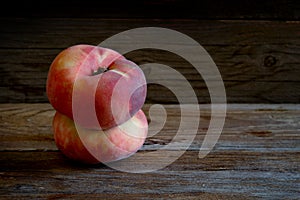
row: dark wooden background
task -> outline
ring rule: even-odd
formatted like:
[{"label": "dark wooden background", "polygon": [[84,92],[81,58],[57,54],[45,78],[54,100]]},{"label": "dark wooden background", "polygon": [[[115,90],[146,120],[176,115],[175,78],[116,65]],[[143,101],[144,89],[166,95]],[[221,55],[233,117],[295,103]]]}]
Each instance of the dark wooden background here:
[{"label": "dark wooden background", "polygon": [[[17,103],[48,102],[45,92],[45,84],[48,70],[52,61],[59,52],[69,46],[82,43],[96,45],[114,34],[133,28],[151,26],[170,28],[181,32],[191,37],[201,44],[209,53],[218,67],[224,81],[229,103],[299,103],[300,99],[300,55],[300,41],[299,4],[294,1],[281,1],[277,0],[263,1],[193,1],[170,0],[156,1],[111,1],[107,2],[99,1],[37,1],[29,0],[18,3],[10,2],[6,6],[2,6],[0,33],[0,72],[1,86],[0,103]],[[138,64],[156,62],[166,64],[176,69],[187,78],[195,90],[199,103],[210,103],[207,87],[201,77],[192,66],[178,56],[164,51],[149,49],[131,52],[126,56]],[[146,103],[177,103],[175,96],[165,88],[158,85],[150,84]]]}]

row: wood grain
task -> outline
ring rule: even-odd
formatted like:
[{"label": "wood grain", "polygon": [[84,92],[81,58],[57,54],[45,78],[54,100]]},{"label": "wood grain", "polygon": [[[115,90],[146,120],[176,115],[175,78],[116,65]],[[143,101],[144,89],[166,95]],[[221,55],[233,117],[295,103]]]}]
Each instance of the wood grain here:
[{"label": "wood grain", "polygon": [[[255,104],[229,104],[225,125],[219,140],[213,150],[203,159],[198,159],[198,150],[206,133],[211,114],[209,105],[200,105],[201,119],[197,136],[188,150],[177,160],[163,169],[154,172],[142,174],[134,174],[117,171],[101,164],[92,166],[75,163],[65,158],[56,148],[51,129],[51,122],[54,112],[53,108],[48,104],[0,104],[0,133],[1,137],[0,146],[0,197],[4,199],[18,198],[22,199],[35,198],[45,198],[54,199],[58,198],[71,199],[101,198],[118,199],[128,198],[133,199],[218,199],[256,199],[260,198],[283,199],[297,199],[299,195],[300,171],[300,133],[300,106],[296,104],[279,104],[275,105]],[[178,105],[164,105],[168,115],[167,122],[159,134],[149,137],[142,148],[138,153],[147,155],[147,152],[155,151],[167,145],[177,131],[180,114]],[[145,157],[140,163],[151,163],[161,158],[148,159]],[[147,104],[143,108],[150,120],[148,113],[151,105]],[[157,123],[158,117],[154,114],[151,119],[151,123]],[[186,142],[178,140],[178,144]]]},{"label": "wood grain", "polygon": [[5,48],[36,48],[40,49],[49,48],[65,48],[71,45],[82,43],[87,43],[96,45],[112,35],[134,28],[141,27],[162,27],[176,30],[188,35],[198,42],[203,46],[212,45],[260,45],[264,44],[269,45],[299,45],[299,21],[279,21],[235,20],[206,20],[184,19],[115,19],[81,18],[43,18],[39,19],[33,18],[1,18],[0,22],[4,25],[0,27],[1,33],[0,47]]},{"label": "wood grain", "polygon": [[[274,145],[278,146],[275,151],[284,150],[287,148],[296,148],[300,140],[298,131],[300,118],[300,109],[295,106],[285,105],[269,106],[264,104],[261,106],[255,104],[247,108],[242,104],[234,104],[229,107],[224,128],[220,139],[222,142],[216,146],[224,150],[228,144],[230,149],[236,146],[237,150],[247,150],[255,148],[259,151],[271,150],[267,148]],[[53,151],[57,149],[53,141],[51,122],[55,112],[50,104],[0,104],[1,122],[0,120],[1,128],[0,133],[4,136],[1,141],[0,150],[4,151],[35,150],[40,151],[49,150]],[[180,108],[176,105],[163,105],[168,115],[167,122],[162,130],[163,134],[158,134],[147,139],[146,144],[143,148],[145,150],[156,150],[162,146],[170,142],[176,133],[179,126],[180,116]],[[200,105],[201,115],[198,133],[198,136],[190,147],[191,150],[198,150],[208,127],[211,116],[210,108],[206,104]],[[153,118],[149,119],[149,112],[150,104],[146,104],[143,108],[150,122],[154,124],[159,124],[158,120],[161,120],[160,116],[160,112],[152,113]],[[182,140],[174,142],[186,143]],[[191,114],[190,120],[195,120]],[[294,140],[289,140],[291,136]],[[191,113],[196,111],[190,110]]]},{"label": "wood grain", "polygon": [[[84,43],[97,45],[105,39],[119,32],[138,27],[151,26],[165,27],[179,31],[191,37],[198,42],[205,48],[217,65],[223,79],[229,103],[299,103],[300,97],[299,77],[300,73],[299,68],[300,58],[299,53],[300,45],[299,34],[300,28],[298,21],[244,21],[236,20],[202,21],[190,19],[128,19],[54,18],[32,19],[24,18],[12,19],[2,18],[0,20],[3,25],[0,29],[0,76],[2,81],[0,86],[1,90],[0,99],[1,103],[48,102],[45,92],[45,84],[49,67],[52,61],[61,50],[75,44]],[[147,49],[136,51],[126,54],[127,58],[139,64],[150,63],[160,63],[170,66],[180,72],[190,83],[196,93],[199,103],[210,103],[210,98],[207,87],[200,74],[184,59],[169,52],[158,50]],[[149,85],[147,103],[177,103],[175,96],[165,88],[154,85]],[[120,46],[129,45],[120,41]],[[171,81],[176,84],[177,79]],[[178,49],[183,47],[179,44]]]}]

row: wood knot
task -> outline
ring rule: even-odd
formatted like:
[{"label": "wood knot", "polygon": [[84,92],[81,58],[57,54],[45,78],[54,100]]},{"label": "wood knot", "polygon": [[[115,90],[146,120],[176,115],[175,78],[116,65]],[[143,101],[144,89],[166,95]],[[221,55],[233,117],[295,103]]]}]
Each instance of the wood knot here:
[{"label": "wood knot", "polygon": [[264,66],[267,67],[271,67],[275,65],[277,61],[275,57],[270,55],[268,56],[266,56],[264,60]]}]

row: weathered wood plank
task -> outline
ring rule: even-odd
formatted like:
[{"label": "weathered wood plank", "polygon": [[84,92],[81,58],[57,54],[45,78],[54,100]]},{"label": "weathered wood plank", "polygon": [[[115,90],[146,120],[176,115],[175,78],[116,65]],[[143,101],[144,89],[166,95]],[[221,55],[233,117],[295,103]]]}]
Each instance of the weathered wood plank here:
[{"label": "weathered wood plank", "polygon": [[[213,45],[204,46],[211,55],[218,67],[224,81],[276,81],[300,81],[299,75],[300,71],[298,66],[300,62],[300,45],[288,45],[284,46],[280,45],[267,45],[247,46],[229,45],[225,47],[217,47]],[[35,80],[42,79],[45,81],[49,67],[54,58],[59,54],[62,49],[0,49],[0,59],[1,75],[3,79],[2,85],[6,85],[12,82],[17,82],[13,78],[20,80],[24,79],[24,83],[20,82],[19,84],[25,84],[31,79],[35,78]],[[140,65],[148,63],[159,63],[170,66],[178,71],[190,81],[203,81],[201,76],[192,65],[182,58],[174,54],[163,51],[147,49],[148,50],[140,50],[129,53],[124,56],[129,59]],[[41,85],[41,82],[32,82],[31,84]],[[160,75],[162,78],[162,74],[157,74],[156,76]]]},{"label": "weathered wood plank", "polygon": [[115,192],[113,193],[89,194],[65,194],[67,193],[61,194],[49,194],[51,193],[43,194],[30,194],[26,193],[14,195],[0,195],[4,198],[16,197],[19,199],[71,199],[69,200],[76,199],[114,199],[112,200],[121,199],[119,200],[125,199],[129,199],[138,200],[143,199],[147,200],[158,199],[186,199],[190,200],[197,199],[195,200],[202,199],[216,199],[233,200],[240,199],[242,196],[244,200],[254,199],[256,198],[245,197],[242,195],[230,195],[216,194],[201,192],[188,192],[183,194],[181,193],[172,192],[171,194],[144,194],[146,193],[136,194],[124,193],[120,194]]},{"label": "weathered wood plank", "polygon": [[[216,150],[233,150],[263,152],[267,151],[278,152],[299,150],[300,136],[298,131],[300,128],[300,107],[296,105],[280,105],[276,106],[260,105],[253,106],[247,109],[240,105],[229,105],[226,121],[221,137],[215,147]],[[0,151],[18,151],[39,150],[37,151],[57,150],[54,141],[52,133],[52,118],[55,112],[50,104],[0,104],[0,134],[3,136],[0,142]],[[169,143],[177,132],[181,115],[178,106],[170,105],[164,105],[167,113],[167,121],[160,133],[148,138],[142,150],[156,150]],[[208,105],[200,105],[201,115],[198,133],[196,138],[190,147],[190,150],[198,150],[201,145],[209,124],[211,113]],[[153,112],[151,120],[153,124],[159,124],[160,116],[160,112]],[[150,121],[148,113],[151,105],[147,104],[143,108]],[[183,140],[178,140],[178,149],[187,143]],[[194,120],[191,115],[189,120]],[[196,112],[191,110],[190,112]]]},{"label": "weathered wood plank", "polygon": [[[0,44],[1,71],[0,76],[2,81],[1,88],[0,102],[47,102],[45,91],[45,86],[47,71],[52,60],[62,49],[78,43],[97,44],[109,36],[128,29],[143,26],[158,26],[175,29],[190,36],[204,46],[217,65],[225,83],[227,94],[227,98],[230,103],[299,103],[300,96],[299,79],[299,66],[300,61],[299,50],[299,22],[265,21],[208,21],[186,20],[166,20],[132,19],[123,20],[111,19],[0,19],[4,26],[0,27],[1,31]],[[139,64],[151,62],[157,62],[165,64],[177,70],[189,80],[196,93],[200,103],[209,103],[210,99],[207,88],[201,77],[191,65],[181,58],[170,53],[154,50],[140,50],[125,55],[130,59]],[[153,84],[149,89],[147,103],[177,103],[176,98],[169,92]],[[120,46],[128,45],[120,40]]]},{"label": "weathered wood plank", "polygon": [[[268,58],[267,54],[270,50],[270,47],[266,48],[266,53],[247,51],[236,56],[233,55],[235,51],[239,51],[240,47],[224,49],[220,52],[213,55],[217,58],[216,63],[220,70],[226,89],[228,102],[232,103],[273,102],[271,103],[285,102],[289,103],[298,102],[300,95],[300,84],[297,84],[300,80],[298,64],[300,63],[300,57],[297,53],[297,48],[291,46],[285,50],[273,54],[277,62],[272,66],[264,66],[264,59]],[[3,50],[2,48],[0,56],[1,60],[0,66],[1,70],[0,75],[2,78],[1,87],[0,102],[48,102],[45,91],[46,80],[50,64],[60,50],[43,50],[31,49],[27,50],[21,49],[13,49]],[[148,53],[144,51],[139,51],[126,56],[138,64],[143,64],[149,62],[162,63],[171,67],[184,75],[194,89],[200,103],[205,103],[210,101],[208,90],[200,74],[189,64],[185,61],[173,55],[162,53],[158,51],[151,51]],[[148,92],[147,103],[177,103],[176,97],[169,91],[161,86],[151,84],[148,88]],[[180,89],[180,85],[177,79],[173,79],[168,82]],[[165,74],[158,74],[154,77],[165,79]],[[215,51],[215,47],[208,47],[208,51]],[[277,51],[275,46],[272,51]],[[250,57],[256,57],[255,61]],[[147,70],[144,75],[148,76]],[[256,48],[261,50],[263,48]]]},{"label": "weathered wood plank", "polygon": [[[192,20],[168,19],[164,20],[158,19],[76,19],[72,18],[62,19],[24,19],[20,18],[14,19],[6,19],[1,18],[0,23],[4,25],[0,27],[0,48],[65,48],[71,45],[81,43],[85,43],[97,45],[107,38],[113,35],[129,29],[141,27],[161,27],[173,29],[181,32],[191,37],[203,46],[212,45],[260,45],[264,44],[273,45],[300,45],[299,36],[299,21],[249,21],[239,20],[235,21],[229,20],[207,21]],[[126,45],[121,40],[119,45]]]},{"label": "weathered wood plank", "polygon": [[214,198],[218,197],[228,199],[241,197],[250,198],[280,198],[296,199],[299,194],[298,186],[300,178],[299,175],[299,153],[289,154],[283,153],[279,154],[242,152],[236,151],[229,154],[227,151],[218,153],[215,152],[202,160],[197,159],[197,152],[187,152],[179,159],[165,169],[154,172],[143,174],[133,174],[116,171],[102,165],[92,166],[80,166],[66,160],[57,152],[0,152],[1,184],[1,195],[5,196],[9,198],[16,197],[36,197],[34,196],[49,197],[58,195],[69,198],[71,194],[82,198],[82,195],[88,193],[92,197],[99,195],[110,195],[115,194],[111,198],[118,198],[123,196],[134,197],[158,198],[167,197],[173,194],[183,198],[183,196],[194,198],[208,197]]},{"label": "weathered wood plank", "polygon": [[[295,103],[299,102],[300,88],[300,84],[297,82],[230,82],[224,82],[227,95],[227,103],[232,103]],[[7,102],[18,103],[22,102],[29,103],[33,103],[48,102],[45,86],[45,80],[36,80],[36,82],[42,82],[42,85],[16,85],[0,87],[1,91],[0,96],[1,100],[0,103],[9,103]],[[148,86],[146,103],[178,104],[177,98],[167,89],[161,86],[152,84]],[[199,103],[210,103],[211,99],[209,95],[205,82],[191,82]],[[186,96],[185,99],[185,103],[189,103],[194,102],[192,97]],[[176,88],[180,90],[180,87]]]},{"label": "weathered wood plank", "polygon": [[[231,151],[214,151],[206,157],[202,159],[199,159],[196,151],[187,151],[180,158],[164,168],[152,173],[163,174],[168,174],[168,172],[173,171],[181,172],[186,174],[191,173],[201,173],[217,171],[218,172],[230,170],[247,174],[247,172],[264,171],[271,172],[283,172],[294,173],[296,177],[285,177],[292,179],[300,179],[299,170],[299,152],[288,153],[286,152],[280,152],[276,155],[272,152]],[[66,175],[70,175],[74,172],[77,174],[84,173],[91,177],[101,173],[102,172],[106,174],[111,173],[122,173],[103,164],[87,165],[73,162],[67,159],[58,151],[26,151],[22,152],[10,151],[5,152],[1,151],[0,153],[1,157],[1,171],[4,172],[18,172],[16,173],[36,172],[48,174],[61,172]],[[146,156],[142,162],[147,163],[152,163],[156,160],[150,160]],[[141,174],[148,174],[149,172]],[[145,151],[141,151],[143,154]],[[178,174],[179,177],[182,174]]]}]

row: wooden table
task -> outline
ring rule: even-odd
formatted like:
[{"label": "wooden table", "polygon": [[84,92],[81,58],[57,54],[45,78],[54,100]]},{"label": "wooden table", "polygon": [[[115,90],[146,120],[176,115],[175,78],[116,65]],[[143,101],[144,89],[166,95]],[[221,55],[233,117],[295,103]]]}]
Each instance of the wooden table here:
[{"label": "wooden table", "polygon": [[[294,104],[232,104],[228,105],[226,121],[223,131],[213,150],[204,159],[199,159],[198,152],[207,130],[210,117],[209,103],[200,105],[201,111],[201,118],[197,136],[187,151],[181,157],[171,164],[160,170],[147,173],[129,173],[118,171],[101,164],[93,166],[74,163],[65,158],[57,149],[54,142],[51,127],[51,122],[55,111],[49,104],[0,104],[0,133],[1,137],[0,146],[0,199],[54,199],[58,198],[73,199],[107,198],[112,199],[256,199],[260,198],[269,199],[298,199],[300,194],[300,105]],[[143,153],[157,150],[168,144],[177,130],[180,118],[179,105],[164,105],[168,115],[168,119],[164,127],[159,134],[148,138],[139,153]],[[160,162],[160,157],[150,159],[146,157],[140,162]],[[143,108],[147,115],[150,105],[146,104]],[[176,141],[180,144],[185,141]]]}]

